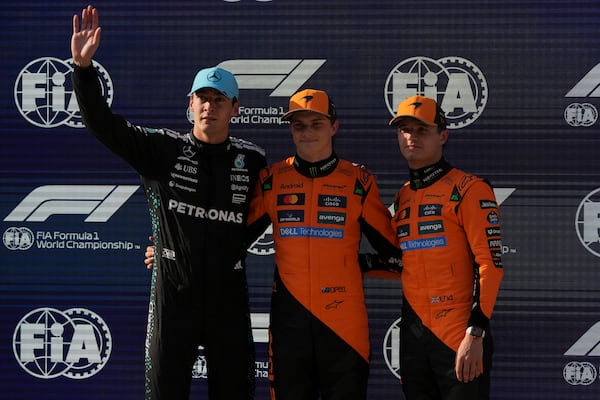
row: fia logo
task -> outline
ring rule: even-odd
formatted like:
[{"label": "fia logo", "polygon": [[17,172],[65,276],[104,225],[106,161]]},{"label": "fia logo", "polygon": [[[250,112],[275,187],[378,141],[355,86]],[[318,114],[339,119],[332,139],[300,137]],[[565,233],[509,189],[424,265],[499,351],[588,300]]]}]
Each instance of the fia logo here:
[{"label": "fia logo", "polygon": [[[71,80],[70,76],[73,71],[73,59],[63,60],[51,57],[43,57],[32,61],[23,68],[17,78],[14,88],[14,97],[17,108],[23,117],[33,125],[43,128],[52,128],[64,125],[75,128],[84,128],[75,94],[70,86]],[[108,72],[97,62],[93,60],[93,65],[98,73],[104,95],[108,105],[112,105],[113,95],[113,84]]]},{"label": "fia logo", "polygon": [[466,127],[475,121],[484,111],[488,97],[488,85],[483,74],[475,64],[466,59],[458,57],[447,57],[436,60],[426,57],[414,57],[404,60],[396,65],[387,77],[384,90],[385,100],[390,114],[394,117],[398,105],[402,100],[415,95],[422,95],[436,100],[446,115],[448,128],[455,129]]},{"label": "fia logo", "polygon": [[400,327],[401,317],[391,324],[386,333],[383,342],[383,353],[386,364],[392,374],[400,379]]},{"label": "fia logo", "polygon": [[63,311],[52,308],[39,308],[30,312],[21,319],[15,329],[13,336],[13,349],[16,360],[25,371],[38,378],[47,379],[63,376],[74,379],[84,379],[96,374],[104,367],[109,360],[112,348],[112,341],[111,334],[107,325],[101,317],[92,311],[82,308],[74,308]]},{"label": "fia logo", "polygon": [[575,220],[576,232],[581,243],[588,251],[598,257],[600,257],[600,188],[591,192],[582,200],[577,209]]}]

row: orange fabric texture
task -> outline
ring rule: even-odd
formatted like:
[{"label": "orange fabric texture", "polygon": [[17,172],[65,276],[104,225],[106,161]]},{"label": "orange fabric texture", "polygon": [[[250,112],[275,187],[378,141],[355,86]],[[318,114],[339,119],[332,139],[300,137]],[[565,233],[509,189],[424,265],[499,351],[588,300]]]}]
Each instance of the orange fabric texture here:
[{"label": "orange fabric texture", "polygon": [[403,253],[402,287],[405,297],[426,326],[441,340],[456,352],[464,337],[474,300],[474,293],[478,293],[481,309],[487,318],[491,317],[503,275],[501,256],[502,250],[498,206],[491,186],[482,179],[465,173],[457,169],[453,169],[430,186],[416,190],[411,189],[407,182],[399,192],[394,202],[396,210],[393,220]]},{"label": "orange fabric texture", "polygon": [[370,351],[367,315],[364,297],[362,276],[357,257],[361,235],[360,219],[376,229],[383,239],[393,246],[397,240],[391,225],[391,214],[379,199],[379,191],[374,177],[364,168],[343,160],[325,177],[309,178],[299,174],[293,167],[293,157],[260,171],[259,186],[250,205],[249,224],[268,213],[273,224],[273,233],[275,245],[275,260],[281,279],[290,292],[303,306],[335,332],[368,362]]},{"label": "orange fabric texture", "polygon": [[445,123],[445,118],[442,111],[433,99],[417,95],[408,98],[399,103],[395,117],[388,124],[394,126],[401,118],[414,118],[419,120],[427,125],[433,126],[437,126],[442,123]]},{"label": "orange fabric texture", "polygon": [[290,99],[289,104],[289,110],[282,117],[283,120],[289,120],[293,113],[301,111],[309,111],[316,112],[330,118],[335,117],[335,109],[327,93],[321,90],[307,89],[294,94]]}]

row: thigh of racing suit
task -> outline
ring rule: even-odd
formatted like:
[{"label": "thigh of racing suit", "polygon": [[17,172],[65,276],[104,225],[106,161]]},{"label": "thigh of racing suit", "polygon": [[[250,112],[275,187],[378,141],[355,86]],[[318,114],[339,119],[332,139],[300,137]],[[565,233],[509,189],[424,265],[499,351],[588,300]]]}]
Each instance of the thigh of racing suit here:
[{"label": "thigh of racing suit", "polygon": [[317,400],[320,392],[322,400],[343,400],[365,399],[369,368],[369,364],[353,349],[329,328],[316,318],[291,295],[276,275],[277,292],[273,293],[272,300],[270,337],[271,385],[272,400]]},{"label": "thigh of racing suit", "polygon": [[400,325],[400,370],[403,392],[406,400],[483,400],[489,398],[489,391],[491,360],[493,345],[491,335],[486,335],[484,339],[484,374],[469,383],[463,383],[458,381],[454,370],[456,353],[442,342],[428,329],[424,326],[416,315],[411,313],[404,306],[402,319]]},{"label": "thigh of racing suit", "polygon": [[207,364],[209,397],[211,400],[246,399],[253,399],[255,390],[255,352],[251,329],[249,312],[234,311],[212,316],[208,315],[206,322],[208,328],[205,332],[204,352]]},{"label": "thigh of racing suit", "polygon": [[198,346],[203,345],[207,366],[208,391],[210,400],[253,399],[255,388],[255,360],[248,305],[243,298],[243,288],[241,302],[235,301],[230,304],[220,304],[225,308],[213,307],[210,312],[205,312],[204,307],[192,306],[191,293],[183,293],[164,285],[157,285],[156,300],[149,321],[148,339],[150,368],[146,367],[147,398],[153,400],[188,400],[190,390],[192,367],[197,358]]},{"label": "thigh of racing suit", "polygon": [[195,313],[192,308],[179,307],[175,302],[171,301],[175,293],[166,293],[160,288],[156,292],[150,308],[148,324],[146,358],[146,400],[187,400],[189,396],[191,380],[191,369],[197,357],[198,340],[197,331],[194,327]]},{"label": "thigh of racing suit", "polygon": [[370,364],[357,352],[330,329],[319,321],[316,321],[313,329],[316,343],[316,354],[322,400],[365,400],[367,388]]}]

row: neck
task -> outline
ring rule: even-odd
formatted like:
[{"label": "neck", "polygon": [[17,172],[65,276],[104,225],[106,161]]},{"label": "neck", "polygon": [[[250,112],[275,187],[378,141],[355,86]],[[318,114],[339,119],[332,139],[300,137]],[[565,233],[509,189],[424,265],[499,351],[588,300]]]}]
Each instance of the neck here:
[{"label": "neck", "polygon": [[415,169],[411,168],[409,169],[410,175],[410,187],[413,189],[417,189],[429,186],[435,182],[453,168],[443,157],[439,161],[431,165],[421,168]]},{"label": "neck", "polygon": [[193,129],[192,133],[195,138],[199,141],[208,144],[218,144],[222,143],[226,141],[228,137],[227,131],[221,132],[214,132],[210,134],[206,132],[202,131],[198,129]]},{"label": "neck", "polygon": [[320,177],[325,176],[329,174],[334,170],[340,160],[334,152],[330,156],[322,160],[314,162],[311,162],[304,160],[297,155],[295,156],[294,161],[294,166],[297,172],[307,177],[312,178]]}]

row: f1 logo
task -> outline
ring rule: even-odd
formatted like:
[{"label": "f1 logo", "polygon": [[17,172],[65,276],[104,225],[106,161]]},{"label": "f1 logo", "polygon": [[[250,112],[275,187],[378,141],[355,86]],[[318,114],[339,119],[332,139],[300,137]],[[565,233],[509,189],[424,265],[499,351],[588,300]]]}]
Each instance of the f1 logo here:
[{"label": "f1 logo", "polygon": [[106,222],[133,194],[140,187],[137,185],[45,185],[37,188],[27,195],[3,221],[10,222],[45,222],[50,215],[60,214],[82,214],[87,216],[84,222]]},{"label": "f1 logo", "polygon": [[600,63],[593,67],[572,89],[564,97],[600,97]]},{"label": "f1 logo", "polygon": [[222,61],[218,66],[228,70],[235,75],[240,89],[274,89],[269,96],[274,97],[289,97],[298,91],[298,89],[327,61],[324,59],[316,59],[312,60],[292,59],[256,60],[242,59]]},{"label": "f1 logo", "polygon": [[600,356],[600,321],[598,321],[575,342],[563,355],[578,356]]}]

